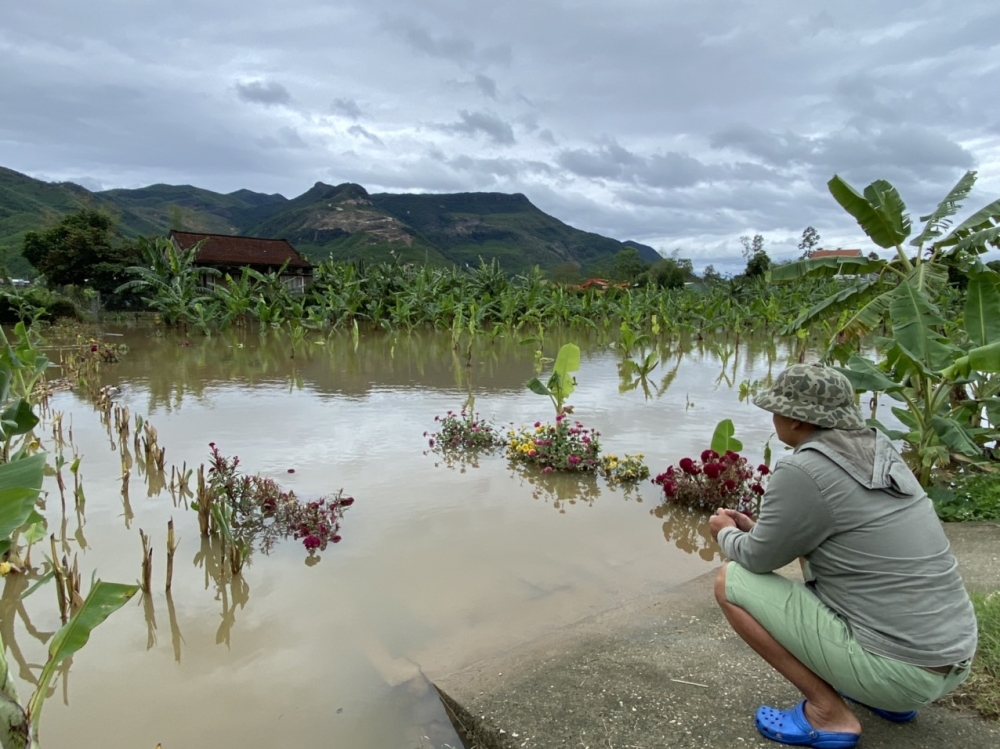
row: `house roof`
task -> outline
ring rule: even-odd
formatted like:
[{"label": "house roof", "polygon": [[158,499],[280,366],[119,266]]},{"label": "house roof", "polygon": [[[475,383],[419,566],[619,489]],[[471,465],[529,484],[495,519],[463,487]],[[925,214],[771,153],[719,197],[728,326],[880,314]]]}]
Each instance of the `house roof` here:
[{"label": "house roof", "polygon": [[183,249],[189,249],[202,240],[207,240],[199,250],[195,261],[200,264],[219,265],[256,265],[281,266],[287,259],[289,267],[313,268],[286,239],[266,239],[253,237],[172,231],[169,236]]},{"label": "house roof", "polygon": [[816,258],[833,257],[861,257],[863,252],[859,249],[841,249],[825,250],[821,249],[819,250],[814,250],[810,257],[814,259]]}]

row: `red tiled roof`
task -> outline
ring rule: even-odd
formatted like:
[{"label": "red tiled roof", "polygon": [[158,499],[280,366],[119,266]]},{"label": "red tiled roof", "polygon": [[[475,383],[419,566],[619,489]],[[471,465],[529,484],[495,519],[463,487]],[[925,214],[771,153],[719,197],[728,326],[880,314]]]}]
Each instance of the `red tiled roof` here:
[{"label": "red tiled roof", "polygon": [[863,252],[859,249],[842,249],[824,250],[814,250],[811,255],[811,258],[838,257],[861,257]]},{"label": "red tiled roof", "polygon": [[172,231],[169,236],[183,249],[188,249],[203,240],[207,240],[198,252],[196,260],[199,264],[222,265],[257,265],[280,266],[288,259],[288,267],[313,268],[285,239],[265,239],[252,237]]}]

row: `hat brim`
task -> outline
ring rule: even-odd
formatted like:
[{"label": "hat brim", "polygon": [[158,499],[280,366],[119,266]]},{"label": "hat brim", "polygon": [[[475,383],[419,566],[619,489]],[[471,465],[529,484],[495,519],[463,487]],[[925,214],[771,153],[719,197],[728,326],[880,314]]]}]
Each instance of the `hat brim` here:
[{"label": "hat brim", "polygon": [[775,414],[824,428],[850,430],[865,429],[867,425],[858,407],[854,405],[831,408],[821,408],[796,402],[769,389],[757,395],[753,401],[754,405]]}]

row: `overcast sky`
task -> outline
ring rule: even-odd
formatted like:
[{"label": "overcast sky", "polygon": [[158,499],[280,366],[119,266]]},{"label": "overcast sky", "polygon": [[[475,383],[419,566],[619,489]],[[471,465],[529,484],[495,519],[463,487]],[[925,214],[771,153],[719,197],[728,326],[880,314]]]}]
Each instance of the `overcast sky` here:
[{"label": "overcast sky", "polygon": [[969,209],[1000,197],[1000,1],[902,2],[886,0],[517,0],[342,0],[239,0],[34,0],[0,5],[0,164],[39,178],[76,181],[92,189],[185,183],[225,192],[243,188],[295,197],[317,182],[358,182],[372,192],[521,191],[540,208],[573,226],[691,256],[697,265],[739,266],[739,235],[761,233],[777,260],[793,257],[804,226],[816,226],[826,246],[871,247],[826,191],[826,181],[837,172],[860,188],[879,177],[896,183],[915,216],[932,208],[966,169],[981,173]]}]

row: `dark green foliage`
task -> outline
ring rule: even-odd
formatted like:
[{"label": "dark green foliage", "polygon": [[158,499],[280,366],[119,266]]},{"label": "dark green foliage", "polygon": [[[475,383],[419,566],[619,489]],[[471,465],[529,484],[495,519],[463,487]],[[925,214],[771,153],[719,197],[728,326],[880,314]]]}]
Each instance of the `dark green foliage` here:
[{"label": "dark green foliage", "polygon": [[761,250],[756,252],[748,259],[745,271],[745,275],[750,278],[763,277],[771,267],[771,262],[769,257],[765,251]]},{"label": "dark green foliage", "polygon": [[115,289],[128,278],[124,270],[135,262],[138,256],[132,244],[121,240],[116,236],[114,220],[106,214],[98,211],[86,209],[69,215],[56,226],[41,233],[29,232],[25,235],[22,254],[50,283],[59,286],[71,285],[91,287],[106,295],[112,295]]},{"label": "dark green foliage", "polygon": [[672,257],[662,259],[649,269],[649,283],[657,288],[670,289],[677,289],[683,287],[692,273],[691,261],[686,259],[677,259]]},{"label": "dark green foliage", "polygon": [[934,502],[935,508],[940,518],[945,521],[1000,521],[1000,476],[994,474],[972,473],[956,474],[950,484],[931,487],[928,492]]},{"label": "dark green foliage", "polygon": [[615,254],[612,266],[612,276],[615,281],[626,282],[633,284],[646,280],[649,269],[649,265],[641,259],[637,249],[630,247],[626,247]]}]

